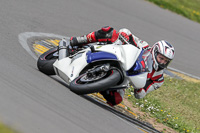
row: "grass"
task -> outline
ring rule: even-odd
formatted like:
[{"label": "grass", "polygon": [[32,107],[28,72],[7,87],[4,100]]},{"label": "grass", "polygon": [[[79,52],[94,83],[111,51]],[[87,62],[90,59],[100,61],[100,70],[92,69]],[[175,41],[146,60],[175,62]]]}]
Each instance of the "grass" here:
[{"label": "grass", "polygon": [[139,107],[141,111],[150,113],[151,116],[157,119],[157,123],[158,122],[162,123],[182,133],[199,133],[200,131],[200,111],[199,113],[200,105],[200,83],[196,83],[190,82],[183,80],[173,79],[169,77],[165,77],[165,81],[161,88],[148,94],[145,98],[141,99],[135,99],[134,95],[134,91],[132,87],[130,88],[126,91],[126,95],[127,95],[129,100],[133,103],[133,106]]},{"label": "grass", "polygon": [[181,15],[187,18],[197,22],[200,23],[200,0],[147,0],[154,3],[162,8],[167,9],[171,11]]},{"label": "grass", "polygon": [[7,126],[3,125],[5,124],[0,123],[0,133],[17,133],[17,132]]}]

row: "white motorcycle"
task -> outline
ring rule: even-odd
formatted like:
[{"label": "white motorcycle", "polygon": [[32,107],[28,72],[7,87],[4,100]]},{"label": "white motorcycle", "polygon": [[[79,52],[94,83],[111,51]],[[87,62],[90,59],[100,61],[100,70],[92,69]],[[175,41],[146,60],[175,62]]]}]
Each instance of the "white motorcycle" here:
[{"label": "white motorcycle", "polygon": [[[135,88],[140,88],[144,87],[146,82],[148,70],[148,65],[144,61],[142,57],[144,51],[141,47],[137,47],[133,45],[128,43],[121,35],[119,41],[113,44],[101,45],[97,44],[89,45],[85,46],[85,48],[78,48],[74,51],[70,53],[69,45],[70,41],[65,39],[61,40],[59,47],[53,48],[41,55],[38,60],[37,65],[39,70],[44,73],[48,75],[53,75],[55,74],[62,78],[69,86],[70,90],[80,95],[108,90],[113,90],[125,88],[130,82]],[[121,45],[122,41],[126,43],[125,45]]]}]

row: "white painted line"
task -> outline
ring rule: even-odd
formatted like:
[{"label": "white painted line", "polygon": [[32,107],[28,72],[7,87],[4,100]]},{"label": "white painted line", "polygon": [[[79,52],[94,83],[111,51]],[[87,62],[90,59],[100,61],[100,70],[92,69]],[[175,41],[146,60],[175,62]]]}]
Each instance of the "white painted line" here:
[{"label": "white painted line", "polygon": [[194,75],[184,72],[174,68],[168,67],[168,69],[174,71],[188,76],[192,78],[194,78],[200,80],[200,77],[198,77]]}]

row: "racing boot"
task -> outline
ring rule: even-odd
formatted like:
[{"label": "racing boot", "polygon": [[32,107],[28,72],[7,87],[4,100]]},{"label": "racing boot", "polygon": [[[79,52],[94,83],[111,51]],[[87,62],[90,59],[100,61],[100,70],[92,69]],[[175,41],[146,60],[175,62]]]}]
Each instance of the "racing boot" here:
[{"label": "racing boot", "polygon": [[107,27],[104,27],[97,31],[92,32],[86,35],[79,37],[71,37],[70,42],[71,45],[74,46],[78,46],[85,45],[89,43],[100,42],[112,43],[116,41],[117,40],[119,35],[116,30],[109,26],[105,26]]},{"label": "racing boot", "polygon": [[109,104],[110,106],[114,106],[121,103],[122,102],[125,91],[124,89],[119,89],[121,90],[106,91],[101,91],[100,94],[103,95],[103,96],[106,100],[108,105]]}]

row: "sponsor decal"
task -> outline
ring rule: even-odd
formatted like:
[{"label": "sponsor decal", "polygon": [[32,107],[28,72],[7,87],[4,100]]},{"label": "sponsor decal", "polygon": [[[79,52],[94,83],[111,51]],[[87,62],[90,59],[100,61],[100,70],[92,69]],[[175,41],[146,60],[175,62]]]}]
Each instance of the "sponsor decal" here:
[{"label": "sponsor decal", "polygon": [[72,69],[71,77],[73,77],[74,67],[74,65]]},{"label": "sponsor decal", "polygon": [[103,46],[97,46],[96,49],[98,49],[102,47]]}]

